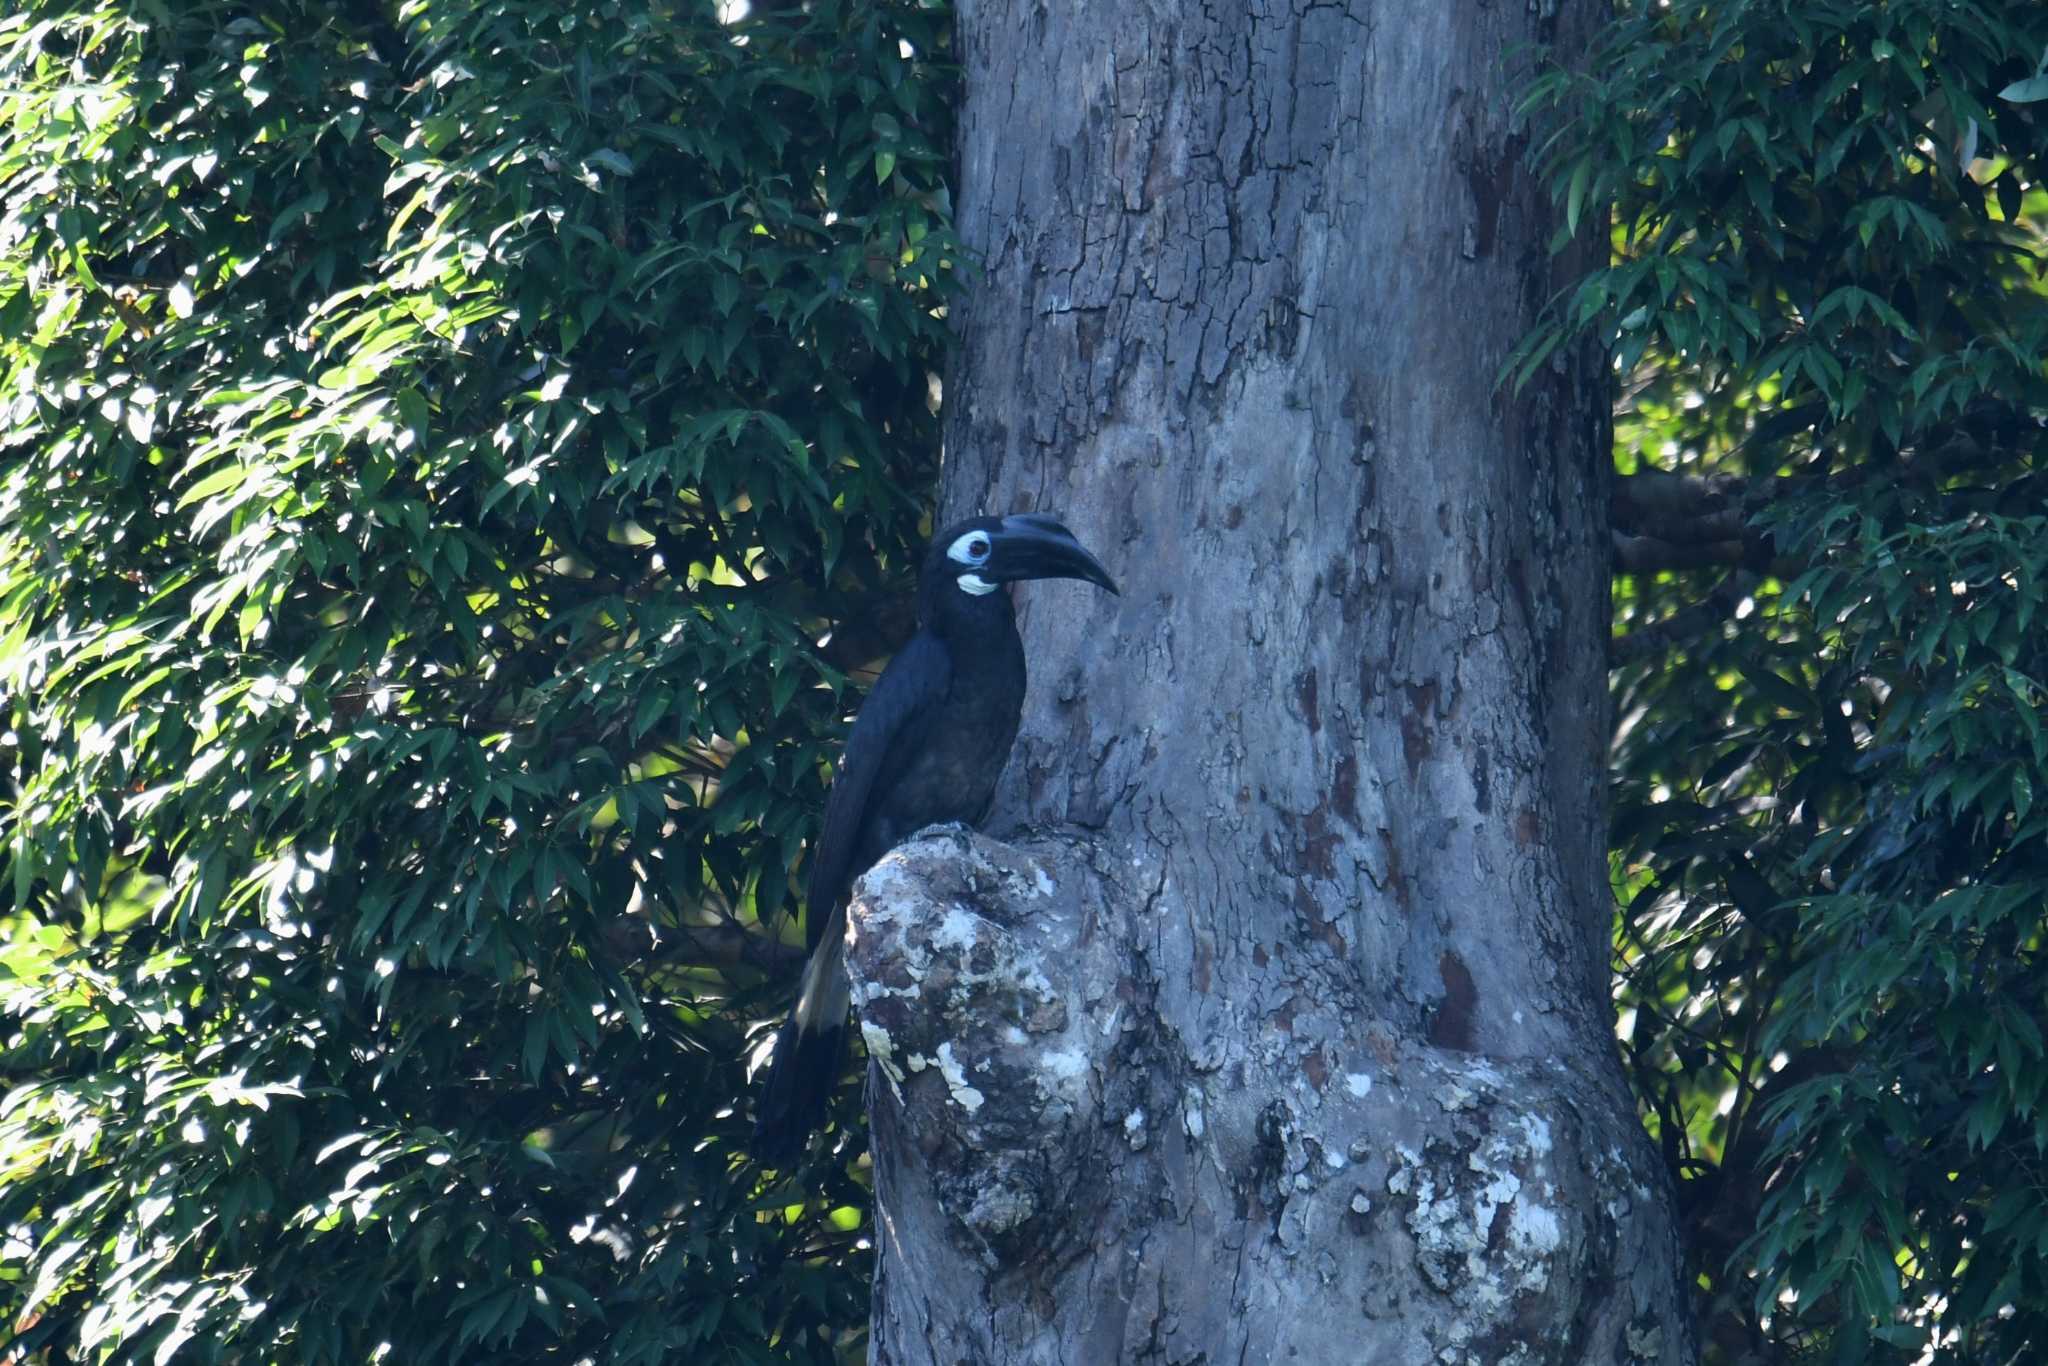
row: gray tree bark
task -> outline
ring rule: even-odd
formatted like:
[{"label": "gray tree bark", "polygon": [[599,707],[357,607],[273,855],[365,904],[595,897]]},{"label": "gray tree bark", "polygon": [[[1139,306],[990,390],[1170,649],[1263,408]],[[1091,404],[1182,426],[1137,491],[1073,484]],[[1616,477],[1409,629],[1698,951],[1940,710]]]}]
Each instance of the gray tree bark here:
[{"label": "gray tree bark", "polygon": [[967,82],[958,219],[985,272],[958,317],[964,346],[949,384],[945,516],[1038,509],[1062,516],[1122,581],[1122,599],[1047,583],[1020,592],[1033,692],[992,826],[1014,839],[929,833],[869,874],[852,915],[850,969],[870,1051],[879,1238],[872,1360],[922,1362],[1688,1362],[1694,1359],[1668,1193],[1627,1092],[1612,1037],[1605,849],[1608,392],[1598,356],[1562,355],[1519,396],[1494,385],[1504,354],[1577,261],[1547,256],[1552,217],[1523,168],[1527,136],[1510,112],[1517,45],[1581,40],[1592,3],[1134,3],[1096,7],[962,0],[959,29]]}]

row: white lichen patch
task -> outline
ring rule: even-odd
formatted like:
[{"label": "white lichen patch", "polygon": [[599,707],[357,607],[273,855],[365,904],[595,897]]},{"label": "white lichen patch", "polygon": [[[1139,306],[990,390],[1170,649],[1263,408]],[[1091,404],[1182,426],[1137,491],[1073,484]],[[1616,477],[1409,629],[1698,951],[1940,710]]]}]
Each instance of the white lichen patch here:
[{"label": "white lichen patch", "polygon": [[1346,1089],[1351,1096],[1362,1099],[1370,1094],[1373,1084],[1371,1075],[1363,1073],[1346,1073],[1345,1078]]},{"label": "white lichen patch", "polygon": [[997,1180],[979,1191],[965,1218],[965,1222],[985,1236],[998,1235],[1018,1228],[1037,1212],[1037,1202],[1031,1191]]},{"label": "white lichen patch", "polygon": [[[915,895],[919,885],[910,879],[899,862],[892,857],[885,859],[863,876],[858,888],[863,900],[863,914],[859,922],[849,921],[849,938],[860,935],[901,939],[897,916],[890,908]],[[896,964],[903,981],[894,986],[852,975],[849,993],[857,1009],[865,1013],[870,1004],[889,997],[920,998],[932,963],[929,952],[905,952]]]},{"label": "white lichen patch", "polygon": [[1636,1202],[1648,1203],[1650,1197],[1647,1188],[1636,1182],[1623,1180],[1629,1171],[1626,1158],[1618,1148],[1611,1148],[1598,1156],[1597,1169],[1604,1196],[1602,1203],[1604,1213],[1614,1222],[1621,1223],[1632,1217]]},{"label": "white lichen patch", "polygon": [[862,1018],[860,1024],[863,1041],[868,1057],[877,1064],[900,1099],[900,1085],[904,1077],[904,1072],[894,1059],[893,1041],[887,1031]]},{"label": "white lichen patch", "polygon": [[873,908],[885,908],[896,905],[913,903],[926,894],[923,882],[911,874],[900,857],[891,855],[878,862],[860,878],[855,890],[858,897]]},{"label": "white lichen patch", "polygon": [[[887,948],[886,970],[875,980],[864,975],[856,949],[852,988],[855,1004],[863,1015],[884,998],[900,998],[917,1002],[915,1018],[946,1017],[1020,1015],[1028,1029],[1041,1030],[1063,1001],[1040,955],[968,901],[933,900],[929,885],[916,875],[919,855],[908,845],[889,855],[863,876],[857,887],[858,910],[849,923],[849,935]],[[979,862],[967,871],[969,886],[977,885],[977,873],[994,873],[1012,883],[1011,896],[1037,895],[1053,888],[1043,870],[1028,864],[1029,875]],[[1002,998],[1017,998],[1019,1010],[990,1008]],[[961,1033],[943,1020],[932,1020],[938,1033]],[[1019,1033],[1005,1036],[1011,1045],[1025,1042]]]},{"label": "white lichen patch", "polygon": [[[1052,1082],[1055,1088],[1063,1090],[1083,1080],[1089,1072],[1089,1060],[1077,1047],[1044,1052],[1041,1058],[1041,1069]],[[1019,1030],[1019,1037],[1014,1041],[1021,1044],[1029,1041]]]},{"label": "white lichen patch", "polygon": [[1056,885],[1042,866],[1033,866],[1034,888],[1038,895],[1042,897],[1050,897],[1056,892]]},{"label": "white lichen patch", "polygon": [[1021,994],[1027,995],[1042,1003],[1051,1003],[1060,999],[1059,994],[1037,961],[1011,960],[1025,971],[1010,974],[1007,979],[1015,982]]},{"label": "white lichen patch", "polygon": [[949,908],[933,931],[931,939],[934,948],[961,954],[974,946],[984,922],[969,908],[956,904]]},{"label": "white lichen patch", "polygon": [[1456,1113],[1473,1108],[1478,1098],[1474,1091],[1464,1085],[1462,1081],[1454,1079],[1446,1082],[1435,1098],[1446,1113]]},{"label": "white lichen patch", "polygon": [[1510,1245],[1519,1247],[1527,1253],[1547,1256],[1563,1245],[1563,1228],[1555,1212],[1531,1199],[1524,1199],[1517,1202],[1511,1212],[1508,1233]]},{"label": "white lichen patch", "polygon": [[985,1099],[982,1092],[968,1083],[964,1067],[954,1055],[952,1042],[948,1041],[940,1044],[936,1061],[942,1077],[946,1082],[952,1099],[970,1114],[979,1109]]},{"label": "white lichen patch", "polygon": [[1549,1286],[1553,1263],[1566,1242],[1566,1230],[1557,1210],[1542,1202],[1541,1193],[1554,1189],[1546,1182],[1527,1180],[1552,1148],[1549,1124],[1534,1115],[1510,1115],[1466,1153],[1461,1171],[1437,1159],[1435,1146],[1428,1161],[1406,1149],[1397,1149],[1395,1169],[1386,1183],[1389,1193],[1413,1198],[1406,1222],[1415,1240],[1418,1266],[1425,1280],[1444,1293],[1455,1293],[1471,1313],[1486,1321],[1500,1315],[1517,1296],[1541,1292]]},{"label": "white lichen patch", "polygon": [[1507,1079],[1494,1065],[1483,1058],[1475,1056],[1460,1058],[1459,1074],[1466,1080],[1484,1097],[1508,1084]]},{"label": "white lichen patch", "polygon": [[[1026,950],[1017,939],[966,905],[951,905],[930,933],[928,951],[920,952],[914,942],[908,946],[919,962],[915,976],[922,980],[934,968],[943,967],[952,977],[952,1005],[963,1005],[977,994],[990,991],[1023,997],[1044,1006],[1060,998],[1038,955]],[[984,971],[973,966],[977,959],[988,964]]]}]

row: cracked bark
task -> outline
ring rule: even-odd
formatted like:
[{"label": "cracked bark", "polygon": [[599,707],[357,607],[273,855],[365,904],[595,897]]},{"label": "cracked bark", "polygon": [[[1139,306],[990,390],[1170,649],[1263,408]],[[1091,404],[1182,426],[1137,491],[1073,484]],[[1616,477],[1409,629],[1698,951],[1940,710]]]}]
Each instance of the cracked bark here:
[{"label": "cracked bark", "polygon": [[1545,256],[1552,221],[1524,170],[1504,55],[1535,38],[1577,43],[1595,5],[1063,6],[966,0],[960,226],[984,262],[948,387],[945,516],[1037,508],[1062,515],[1124,584],[1120,600],[1049,582],[1019,594],[1033,689],[991,826],[1006,840],[930,831],[863,879],[851,919],[849,968],[870,1051],[879,1248],[871,1352],[875,1362],[1691,1362],[1669,1195],[1625,1088],[1611,1035],[1604,842],[1607,392],[1598,356],[1562,355],[1520,396],[1493,387],[1504,353],[1576,262]]}]

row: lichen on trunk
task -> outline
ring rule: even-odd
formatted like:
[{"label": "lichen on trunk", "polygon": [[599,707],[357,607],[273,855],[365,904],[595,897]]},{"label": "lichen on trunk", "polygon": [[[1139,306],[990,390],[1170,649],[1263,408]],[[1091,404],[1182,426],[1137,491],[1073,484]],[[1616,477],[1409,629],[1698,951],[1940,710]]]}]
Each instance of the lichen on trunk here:
[{"label": "lichen on trunk", "polygon": [[1607,389],[1597,356],[1563,354],[1519,396],[1494,386],[1502,359],[1572,263],[1547,257],[1551,218],[1525,173],[1505,54],[1533,39],[1570,43],[1593,9],[1403,5],[1041,7],[968,0],[959,27],[966,77],[959,226],[982,258],[948,392],[946,514],[1037,509],[1060,514],[1121,580],[1119,600],[1048,584],[1019,595],[1033,685],[992,828],[1015,838],[927,835],[870,873],[852,913],[850,968],[870,1050],[880,1244],[872,1352],[876,1361],[1691,1361],[1667,1192],[1628,1099],[1610,1033],[1604,828]]}]

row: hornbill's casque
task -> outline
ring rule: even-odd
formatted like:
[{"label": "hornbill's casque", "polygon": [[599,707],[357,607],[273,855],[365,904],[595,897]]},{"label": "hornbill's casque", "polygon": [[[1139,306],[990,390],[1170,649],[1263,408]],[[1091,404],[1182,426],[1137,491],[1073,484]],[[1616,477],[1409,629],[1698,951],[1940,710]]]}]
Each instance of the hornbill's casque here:
[{"label": "hornbill's casque", "polygon": [[845,907],[854,881],[896,845],[927,825],[981,822],[1018,730],[1027,669],[1006,582],[1060,577],[1083,579],[1117,593],[1111,577],[1062,524],[1048,517],[1022,514],[958,522],[935,538],[920,571],[917,631],[887,666],[865,701],[847,739],[812,855],[806,899],[810,951],[797,1003],[778,1034],[756,1109],[755,1152],[778,1165],[795,1156],[818,1123],[842,1064],[849,995],[843,968]]}]

